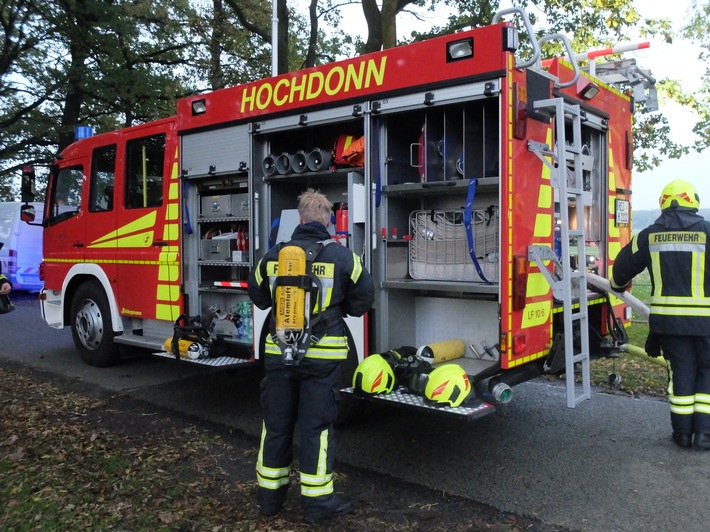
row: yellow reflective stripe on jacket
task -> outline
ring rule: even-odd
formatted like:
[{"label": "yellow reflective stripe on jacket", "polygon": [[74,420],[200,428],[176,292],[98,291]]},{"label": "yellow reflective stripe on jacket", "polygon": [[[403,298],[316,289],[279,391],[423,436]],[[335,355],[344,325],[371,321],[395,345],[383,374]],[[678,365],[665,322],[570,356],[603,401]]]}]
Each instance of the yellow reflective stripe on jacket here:
[{"label": "yellow reflective stripe on jacket", "polygon": [[[316,344],[309,347],[305,355],[306,358],[332,360],[342,360],[347,358],[348,348],[347,337],[343,336],[324,336]],[[265,354],[277,355],[281,356],[282,354],[278,344],[273,341],[270,336],[267,336],[265,346]]]},{"label": "yellow reflective stripe on jacket", "polygon": [[707,297],[697,298],[690,296],[658,296],[653,298],[653,304],[672,306],[701,307],[705,307],[710,306],[710,298]]},{"label": "yellow reflective stripe on jacket", "polygon": [[255,281],[257,286],[261,286],[261,285],[263,281],[263,277],[261,273],[261,259],[257,264],[254,271],[254,275]]},{"label": "yellow reflective stripe on jacket", "polygon": [[351,273],[350,277],[353,283],[357,283],[358,280],[363,270],[362,264],[359,256],[353,253],[353,269]]},{"label": "yellow reflective stripe on jacket", "polygon": [[334,490],[333,478],[333,474],[327,472],[328,440],[329,431],[326,429],[321,432],[319,440],[318,462],[316,467],[316,471],[313,475],[302,471],[300,473],[301,495],[308,497],[317,497],[331,494]]},{"label": "yellow reflective stripe on jacket", "polygon": [[[315,262],[312,267],[312,271],[320,280],[322,289],[319,297],[320,301],[312,301],[313,313],[317,313],[321,311],[320,306],[322,300],[322,308],[327,309],[330,305],[332,298],[334,284],[335,270],[335,265],[331,263],[327,263]],[[272,298],[274,297],[274,284],[278,275],[278,261],[269,261],[266,268],[267,274],[269,277],[269,281]]]},{"label": "yellow reflective stripe on jacket", "polygon": [[330,263],[314,263],[312,271],[319,279],[321,283],[320,301],[313,302],[313,312],[317,313],[321,311],[319,303],[322,301],[323,305],[322,304],[323,309],[327,309],[330,305],[332,298],[334,283],[335,269],[335,265]]},{"label": "yellow reflective stripe on jacket", "polygon": [[[671,316],[681,316],[704,317],[710,317],[710,307],[698,307],[687,305],[683,305],[665,306],[652,303],[650,309],[651,314]],[[691,298],[688,298],[687,303],[691,303]]]},{"label": "yellow reflective stripe on jacket", "polygon": [[[706,261],[706,236],[704,232],[696,232],[678,231],[654,233],[649,234],[649,251],[651,262],[651,268],[655,284],[654,294],[651,299],[651,313],[670,316],[687,316],[710,317],[710,298],[706,295],[704,286]],[[661,296],[664,292],[663,277],[661,270],[661,257],[663,252],[684,253],[691,253],[691,272],[690,296]]]},{"label": "yellow reflective stripe on jacket", "polygon": [[639,235],[634,235],[632,238],[632,254],[634,254],[638,252],[638,241],[637,236]]}]

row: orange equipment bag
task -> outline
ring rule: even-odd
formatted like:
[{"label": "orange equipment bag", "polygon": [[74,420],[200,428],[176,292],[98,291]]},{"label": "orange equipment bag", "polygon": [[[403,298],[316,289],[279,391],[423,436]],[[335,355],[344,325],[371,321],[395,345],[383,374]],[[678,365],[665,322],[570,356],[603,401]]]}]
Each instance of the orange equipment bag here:
[{"label": "orange equipment bag", "polygon": [[363,166],[365,158],[364,155],[364,135],[356,139],[354,135],[346,134],[339,134],[334,145],[333,162],[335,165],[356,166]]}]

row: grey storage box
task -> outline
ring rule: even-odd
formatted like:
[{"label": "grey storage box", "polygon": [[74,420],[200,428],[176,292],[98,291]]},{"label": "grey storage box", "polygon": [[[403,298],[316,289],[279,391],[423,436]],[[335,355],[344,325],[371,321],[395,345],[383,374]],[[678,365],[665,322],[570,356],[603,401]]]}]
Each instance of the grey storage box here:
[{"label": "grey storage box", "polygon": [[205,239],[201,240],[201,254],[200,259],[207,261],[234,261],[233,252],[235,252],[237,242],[236,238],[232,239],[216,239]]},{"label": "grey storage box", "polygon": [[245,217],[249,217],[249,201],[248,194],[231,194],[208,196],[201,197],[201,216],[205,218]]}]

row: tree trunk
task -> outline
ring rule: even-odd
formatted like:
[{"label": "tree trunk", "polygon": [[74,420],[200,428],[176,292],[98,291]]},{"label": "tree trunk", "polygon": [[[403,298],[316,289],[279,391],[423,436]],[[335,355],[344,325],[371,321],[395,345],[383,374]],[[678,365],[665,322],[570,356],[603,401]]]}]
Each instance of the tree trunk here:
[{"label": "tree trunk", "polygon": [[288,31],[289,21],[287,5],[287,0],[277,0],[277,16],[279,21],[278,28],[278,60],[277,64],[278,74],[283,74],[289,72],[289,66],[288,62],[289,52]]},{"label": "tree trunk", "polygon": [[316,61],[316,50],[318,38],[318,25],[317,8],[318,0],[311,0],[309,9],[310,29],[308,48],[306,55],[305,63],[304,67],[308,68],[314,66]]},{"label": "tree trunk", "polygon": [[70,46],[71,54],[71,62],[67,78],[67,90],[61,120],[58,138],[58,148],[60,152],[74,141],[74,131],[77,126],[85,94],[83,86],[84,78],[86,74],[84,65],[88,55],[86,51],[81,45],[74,43]]},{"label": "tree trunk", "polygon": [[378,6],[376,0],[362,0],[363,13],[367,23],[368,29],[368,35],[367,40],[362,51],[365,54],[381,50],[383,41],[382,28],[382,17]]},{"label": "tree trunk", "polygon": [[210,64],[209,77],[212,90],[223,89],[225,85],[224,78],[224,74],[221,63],[222,41],[224,39],[223,22],[225,15],[222,0],[213,0],[213,9],[212,32],[209,43]]}]

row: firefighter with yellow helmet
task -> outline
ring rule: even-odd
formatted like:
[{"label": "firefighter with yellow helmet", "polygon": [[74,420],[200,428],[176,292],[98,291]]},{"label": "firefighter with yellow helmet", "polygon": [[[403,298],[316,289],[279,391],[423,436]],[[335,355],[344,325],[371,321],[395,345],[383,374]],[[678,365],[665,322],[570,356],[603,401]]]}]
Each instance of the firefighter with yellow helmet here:
[{"label": "firefighter with yellow helmet", "polygon": [[655,356],[662,354],[670,364],[669,399],[674,443],[685,448],[710,449],[710,223],[697,213],[699,206],[699,197],[694,186],[685,180],[675,179],[664,188],[660,197],[661,215],[653,224],[636,235],[616,256],[610,281],[612,288],[618,291],[624,290],[635,276],[645,269],[649,271],[652,287],[649,323],[650,333],[646,351]]},{"label": "firefighter with yellow helmet", "polygon": [[337,416],[337,397],[342,363],[348,356],[348,341],[344,315],[361,316],[372,307],[374,300],[374,285],[370,275],[356,254],[332,240],[327,229],[330,222],[332,204],[322,193],[309,189],[299,196],[299,222],[288,244],[271,248],[249,275],[248,290],[252,302],[261,309],[273,308],[264,353],[265,376],[261,398],[264,414],[260,451],[257,460],[257,502],[263,515],[274,515],[280,510],[286,498],[292,459],[292,441],[297,421],[300,434],[300,471],[301,501],[306,521],[317,522],[348,513],[352,508],[350,501],[335,493],[333,474],[334,452],[333,426]]}]

